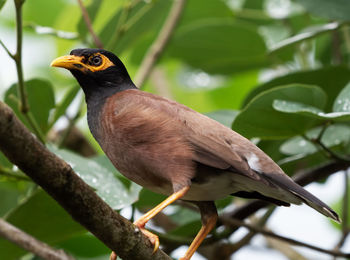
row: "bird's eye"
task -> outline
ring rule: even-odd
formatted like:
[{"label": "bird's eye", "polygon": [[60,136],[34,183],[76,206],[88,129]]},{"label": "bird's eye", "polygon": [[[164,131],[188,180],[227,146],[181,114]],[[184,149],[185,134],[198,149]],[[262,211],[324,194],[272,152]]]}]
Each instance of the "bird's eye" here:
[{"label": "bird's eye", "polygon": [[99,56],[95,56],[90,60],[92,61],[90,61],[92,65],[97,66],[101,65],[102,61],[102,58]]}]

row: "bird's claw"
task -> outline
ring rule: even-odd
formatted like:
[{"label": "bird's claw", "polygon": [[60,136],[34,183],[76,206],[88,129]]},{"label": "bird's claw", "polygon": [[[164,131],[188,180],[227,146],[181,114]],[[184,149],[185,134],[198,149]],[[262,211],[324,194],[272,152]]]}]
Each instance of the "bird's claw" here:
[{"label": "bird's claw", "polygon": [[147,237],[154,246],[153,253],[151,254],[154,254],[158,249],[160,244],[159,241],[159,237],[156,235],[152,233],[144,228],[145,224],[143,223],[139,223],[136,221],[135,220],[134,225],[138,227],[141,232]]},{"label": "bird's claw", "polygon": [[113,250],[110,256],[110,260],[116,260],[117,259],[117,255]]}]

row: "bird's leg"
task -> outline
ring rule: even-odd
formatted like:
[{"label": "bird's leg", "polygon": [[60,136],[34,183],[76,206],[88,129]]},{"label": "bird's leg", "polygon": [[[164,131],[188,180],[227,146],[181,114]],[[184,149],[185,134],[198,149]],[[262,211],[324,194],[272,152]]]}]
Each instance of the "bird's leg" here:
[{"label": "bird's leg", "polygon": [[196,251],[202,242],[208,234],[215,226],[218,217],[216,207],[213,201],[202,201],[200,202],[193,202],[199,207],[201,215],[202,221],[202,226],[200,230],[193,241],[188,249],[185,254],[184,257],[180,258],[180,260],[190,260],[192,256]]},{"label": "bird's leg", "polygon": [[[153,254],[155,252],[156,252],[159,246],[159,240],[158,236],[152,233],[144,228],[146,223],[165,208],[166,207],[175,201],[183,197],[189,189],[191,187],[187,186],[176,192],[171,195],[166,199],[154,208],[149,211],[137,220],[134,223],[135,227],[136,225],[144,235],[149,238],[149,239],[154,246]],[[115,260],[117,259],[117,255],[113,251],[110,256],[110,260]]]},{"label": "bird's leg", "polygon": [[189,189],[191,187],[187,186],[176,192],[171,195],[166,199],[154,208],[149,211],[133,223],[143,232],[143,234],[149,238],[151,242],[154,246],[154,252],[158,249],[159,245],[159,240],[158,236],[150,232],[144,228],[146,223],[165,208],[166,207],[175,201],[183,197]]}]

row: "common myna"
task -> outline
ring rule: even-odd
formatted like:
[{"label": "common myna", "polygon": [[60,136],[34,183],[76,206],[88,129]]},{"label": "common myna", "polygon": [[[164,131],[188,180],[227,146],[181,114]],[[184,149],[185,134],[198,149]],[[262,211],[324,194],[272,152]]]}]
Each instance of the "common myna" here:
[{"label": "common myna", "polygon": [[67,68],[78,81],[85,94],[87,106],[87,116],[89,127],[94,137],[116,168],[129,179],[150,190],[170,197],[144,215],[134,223],[152,242],[156,250],[159,245],[158,237],[144,228],[146,223],[167,206],[179,199],[190,201],[198,206],[201,214],[202,227],[182,259],[190,259],[203,240],[216,224],[217,212],[214,201],[229,195],[266,200],[280,206],[305,203],[326,216],[340,222],[339,217],[331,208],[297,184],[268,156],[250,141],[225,126],[179,103],[139,90],[133,83],[123,63],[112,53],[102,49],[75,49],[67,56],[59,57],[52,62],[50,66]]}]

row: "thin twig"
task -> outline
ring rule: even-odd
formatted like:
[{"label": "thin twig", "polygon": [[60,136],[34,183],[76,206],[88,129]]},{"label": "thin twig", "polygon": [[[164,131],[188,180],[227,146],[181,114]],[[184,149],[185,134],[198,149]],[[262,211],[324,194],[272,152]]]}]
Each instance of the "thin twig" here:
[{"label": "thin twig", "polygon": [[46,244],[38,240],[2,219],[0,219],[0,236],[8,240],[22,248],[34,254],[42,259],[49,260],[73,260],[74,258],[68,255],[62,250],[56,250],[52,248]]},{"label": "thin twig", "polygon": [[23,1],[19,0],[14,0],[16,9],[16,23],[17,45],[16,52],[14,56],[14,60],[15,60],[18,78],[18,96],[20,100],[20,111],[24,114],[26,114],[29,110],[29,106],[27,98],[26,90],[25,89],[23,76],[22,59],[22,44],[23,38],[22,17],[22,11]]},{"label": "thin twig", "polygon": [[18,103],[19,109],[26,119],[31,126],[34,132],[40,141],[44,143],[45,138],[37,124],[34,117],[32,115],[29,110],[29,106],[23,77],[22,56],[23,31],[22,18],[22,6],[25,1],[19,0],[14,0],[16,12],[16,30],[17,40],[16,53],[11,55],[11,53],[4,44],[0,41],[1,44],[10,57],[15,61],[17,71],[18,81],[17,87]]},{"label": "thin twig", "polygon": [[278,251],[282,254],[285,255],[288,260],[309,260],[293,248],[292,247],[292,246],[285,242],[268,237],[266,237],[267,246],[273,249]]},{"label": "thin twig", "polygon": [[[215,259],[229,259],[230,256],[239,250],[243,247],[250,243],[251,239],[258,233],[250,229],[250,231],[244,237],[237,242],[232,244],[222,244],[218,246],[217,247],[214,252]],[[256,219],[254,220],[254,224],[258,227],[262,228],[267,222],[270,217],[276,208],[277,207],[271,207],[260,219]],[[221,219],[221,215],[219,218]],[[224,215],[223,218],[225,219]],[[229,228],[230,230],[230,227],[226,227]]]},{"label": "thin twig", "polygon": [[9,56],[13,59],[15,59],[13,54],[11,53],[7,47],[0,38],[0,44],[4,49]]},{"label": "thin twig", "polygon": [[115,47],[116,43],[122,35],[126,32],[125,27],[125,22],[126,22],[130,12],[135,5],[136,5],[138,1],[132,1],[126,0],[122,11],[115,27],[115,31],[112,35],[112,36],[107,45],[108,49],[112,49]]},{"label": "thin twig", "polygon": [[135,83],[137,87],[141,88],[148,77],[153,67],[159,58],[168,42],[169,42],[171,36],[180,18],[182,12],[185,6],[186,0],[174,0],[173,5],[170,11],[169,15],[156,39],[152,44],[145,56],[137,73],[135,79]]},{"label": "thin twig", "polygon": [[300,246],[315,250],[320,252],[334,256],[344,257],[348,258],[350,257],[350,253],[348,253],[338,252],[333,250],[329,250],[312,245],[293,239],[282,236],[266,230],[262,228],[251,225],[237,219],[234,219],[226,217],[222,217],[221,220],[224,224],[233,227],[245,227],[248,229],[261,234],[265,236],[274,237],[272,238],[278,239],[297,246]]},{"label": "thin twig", "polygon": [[21,175],[18,173],[2,166],[0,166],[0,176],[4,176],[12,179],[19,180],[28,181],[32,181],[25,175]]},{"label": "thin twig", "polygon": [[77,0],[82,13],[83,19],[86,25],[88,30],[91,35],[95,45],[99,48],[103,49],[103,45],[101,41],[96,34],[93,29],[92,23],[88,13],[85,7],[82,2],[82,0]]}]

